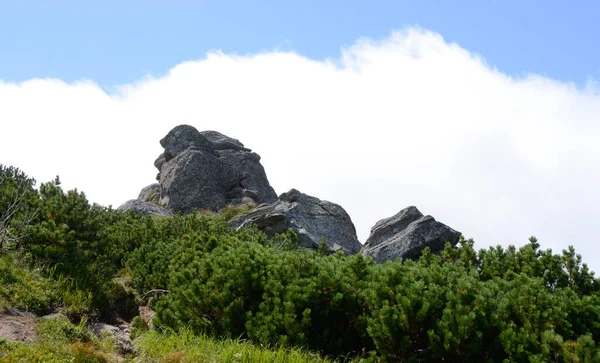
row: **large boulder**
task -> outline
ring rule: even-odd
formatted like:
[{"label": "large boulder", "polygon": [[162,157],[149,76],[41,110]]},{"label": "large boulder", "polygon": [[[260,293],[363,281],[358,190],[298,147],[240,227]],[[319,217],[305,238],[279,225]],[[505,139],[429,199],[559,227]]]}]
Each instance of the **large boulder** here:
[{"label": "large boulder", "polygon": [[268,181],[264,169],[260,163],[260,156],[248,149],[239,141],[214,131],[198,132],[194,127],[187,125],[174,127],[160,142],[165,151],[154,162],[159,171],[157,178],[160,184],[160,204],[175,212],[189,213],[195,210],[205,210],[218,211],[227,205],[256,204],[271,203],[277,200],[277,196]]},{"label": "large boulder", "polygon": [[417,259],[424,248],[429,247],[433,253],[438,254],[444,249],[446,241],[450,243],[453,247],[458,243],[461,233],[437,221],[431,216],[424,216],[414,205],[402,210],[394,216],[378,221],[373,227],[370,234],[361,251],[363,255],[372,257],[375,261],[380,263],[398,258],[411,259]]},{"label": "large boulder", "polygon": [[345,254],[353,254],[359,252],[361,245],[357,238],[355,227],[346,211],[339,205],[313,197],[293,189],[288,192],[282,194],[275,203],[261,205],[250,213],[239,216],[230,222],[230,226],[234,228],[241,228],[253,225],[270,236],[283,233],[290,228],[297,232],[299,246],[309,249],[318,249],[321,239],[325,238],[329,251],[343,250]]},{"label": "large boulder", "polygon": [[126,202],[117,208],[117,210],[125,213],[131,210],[137,213],[144,215],[154,215],[158,216],[169,217],[173,216],[173,213],[157,204],[150,202],[143,201],[138,199],[134,199]]}]

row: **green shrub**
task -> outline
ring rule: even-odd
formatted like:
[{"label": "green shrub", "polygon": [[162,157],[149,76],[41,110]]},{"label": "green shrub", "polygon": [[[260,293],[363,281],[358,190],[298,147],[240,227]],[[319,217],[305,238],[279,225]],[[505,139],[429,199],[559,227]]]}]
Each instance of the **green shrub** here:
[{"label": "green shrub", "polygon": [[31,312],[37,314],[44,314],[48,313],[59,304],[59,294],[57,290],[58,285],[54,281],[43,276],[42,269],[38,267],[31,267],[29,263],[23,262],[24,258],[20,253],[10,253],[0,257],[0,297],[3,301],[2,306],[3,309],[11,308]]},{"label": "green shrub", "polygon": [[84,342],[93,342],[95,338],[86,328],[87,319],[82,319],[77,325],[73,324],[66,318],[60,317],[45,319],[40,323],[38,330],[38,341],[47,341],[73,343],[79,341]]},{"label": "green shrub", "polygon": [[149,326],[145,320],[141,317],[139,316],[135,316],[131,322],[130,327],[130,338],[133,340],[137,338],[150,330]]},{"label": "green shrub", "polygon": [[197,333],[204,332],[218,336],[247,337],[264,345],[303,346],[332,354],[345,354],[371,348],[372,344],[366,333],[366,320],[363,315],[364,305],[359,292],[372,264],[359,255],[348,259],[340,254],[326,257],[305,250],[279,251],[280,243],[266,242],[262,244],[250,242],[242,235],[230,231],[212,238],[207,233],[194,238],[190,235],[180,239],[169,266],[168,294],[161,298],[156,307],[157,314],[153,323],[160,328],[179,329],[188,328]]},{"label": "green shrub", "polygon": [[173,328],[189,326],[195,331],[207,331],[218,335],[229,334],[239,336],[245,333],[245,313],[257,308],[263,292],[262,286],[265,281],[263,266],[268,263],[265,248],[258,244],[241,241],[233,235],[222,234],[217,237],[205,233],[201,235],[189,235],[179,240],[170,268],[168,287],[169,293],[156,306],[157,314],[153,323],[160,325],[163,320],[166,326]]},{"label": "green shrub", "polygon": [[249,337],[263,344],[287,346],[304,346],[314,350],[336,355],[357,354],[362,351],[373,349],[373,343],[366,333],[365,304],[361,294],[365,279],[369,276],[372,263],[365,260],[362,255],[345,258],[341,253],[325,257],[313,252],[299,253],[295,252],[277,253],[268,250],[269,254],[264,290],[258,309],[248,311],[246,315],[246,328]]},{"label": "green shrub", "polygon": [[[425,251],[419,262],[387,263],[376,267],[365,293],[369,306],[368,331],[383,358],[394,361],[411,359],[426,360],[495,361],[505,359],[512,361],[529,361],[530,357],[538,357],[541,361],[566,359],[565,352],[570,350],[566,344],[590,335],[595,342],[599,337],[600,302],[598,292],[579,297],[582,285],[597,290],[597,282],[580,280],[571,287],[558,287],[555,283],[549,284],[548,275],[560,276],[562,272],[547,270],[542,274],[535,266],[548,254],[540,254],[538,259],[532,245],[526,246],[518,251],[511,247],[508,254],[501,254],[498,247],[476,254],[468,242],[462,249],[454,250],[448,246],[440,258]],[[586,275],[583,266],[578,276]],[[595,355],[596,351],[592,349],[587,354]],[[489,257],[493,254],[497,255],[494,260]],[[518,265],[512,261],[521,261]]]},{"label": "green shrub", "polygon": [[68,286],[63,286],[62,293],[62,312],[72,321],[78,322],[85,318],[97,316],[98,314],[97,310],[93,308],[93,294],[89,291],[76,289],[70,285]]}]

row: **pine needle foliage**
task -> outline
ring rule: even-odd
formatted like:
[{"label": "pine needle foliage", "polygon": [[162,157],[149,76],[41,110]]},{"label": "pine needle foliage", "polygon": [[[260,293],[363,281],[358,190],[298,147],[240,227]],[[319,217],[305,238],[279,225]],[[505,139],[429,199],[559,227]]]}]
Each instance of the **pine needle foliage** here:
[{"label": "pine needle foliage", "polygon": [[[74,321],[91,317],[107,321],[116,315],[133,318],[139,302],[150,305],[157,312],[152,322],[154,331],[139,333],[140,347],[153,340],[163,339],[186,357],[196,339],[218,339],[222,342],[242,341],[269,350],[247,350],[254,356],[274,361],[299,356],[298,348],[315,355],[313,361],[354,359],[368,361],[406,362],[415,361],[600,362],[600,282],[571,246],[559,253],[542,249],[534,236],[522,247],[509,246],[475,250],[473,240],[461,239],[459,248],[448,247],[438,256],[425,249],[418,260],[400,260],[378,264],[360,255],[348,256],[296,249],[296,234],[291,230],[272,239],[254,228],[232,230],[226,221],[239,212],[230,207],[222,214],[197,213],[169,218],[145,217],[131,213],[125,214],[87,202],[84,192],[62,190],[58,178],[35,189],[35,182],[17,169],[0,166],[0,216],[4,216],[0,264],[1,277],[0,308],[21,307],[41,313],[62,304]],[[248,355],[237,348],[221,352],[229,362]],[[149,360],[180,359],[145,350]],[[130,291],[122,276],[124,270],[136,291]],[[41,291],[39,298],[27,291]]]}]

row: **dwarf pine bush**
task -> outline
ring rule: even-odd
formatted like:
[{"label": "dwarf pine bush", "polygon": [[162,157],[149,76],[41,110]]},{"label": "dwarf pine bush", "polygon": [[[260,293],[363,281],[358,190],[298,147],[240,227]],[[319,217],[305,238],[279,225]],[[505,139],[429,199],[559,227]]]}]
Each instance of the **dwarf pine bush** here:
[{"label": "dwarf pine bush", "polygon": [[[90,204],[83,193],[73,190],[64,192],[58,179],[35,188],[35,182],[17,169],[0,167],[0,216],[4,216],[0,254],[0,308],[16,308],[42,313],[59,308],[75,321],[85,321],[87,317],[108,321],[117,316],[127,319],[134,318],[140,301],[155,307],[154,332],[137,331],[142,347],[158,349],[155,342],[163,338],[175,349],[195,349],[186,343],[205,336],[212,343],[242,339],[248,342],[248,354],[254,356],[304,359],[298,347],[319,359],[350,359],[378,361],[436,361],[589,362],[600,361],[600,283],[572,247],[558,253],[542,249],[534,237],[525,247],[493,247],[476,251],[472,240],[461,239],[460,248],[446,248],[438,257],[425,248],[418,261],[402,260],[377,264],[361,255],[348,256],[310,251],[295,248],[296,234],[292,231],[270,238],[254,228],[231,230],[226,221],[238,212],[230,208],[223,214],[197,213],[169,218],[147,217]],[[242,347],[228,348],[215,353],[246,357]],[[77,341],[79,352],[85,356],[96,343]],[[28,351],[22,344],[0,343],[14,353]],[[172,353],[146,350],[144,357],[165,357]]]}]

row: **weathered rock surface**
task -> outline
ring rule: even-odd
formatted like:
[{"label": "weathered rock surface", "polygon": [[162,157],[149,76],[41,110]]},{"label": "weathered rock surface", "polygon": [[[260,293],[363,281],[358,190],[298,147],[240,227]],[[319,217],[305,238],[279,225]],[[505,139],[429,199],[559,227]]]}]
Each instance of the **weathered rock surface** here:
[{"label": "weathered rock surface", "polygon": [[326,240],[328,249],[332,251],[342,250],[347,254],[357,253],[362,248],[357,238],[355,227],[346,211],[339,205],[313,197],[293,189],[288,192],[282,194],[277,202],[262,205],[251,212],[237,217],[230,222],[230,226],[234,228],[242,228],[254,224],[268,235],[273,236],[277,233],[284,233],[290,228],[297,232],[299,246],[309,249],[317,249],[322,238]]},{"label": "weathered rock surface", "polygon": [[11,341],[31,342],[35,340],[37,335],[37,330],[35,318],[18,316],[6,316],[0,315],[0,340],[4,339]]},{"label": "weathered rock surface", "polygon": [[140,213],[144,215],[155,215],[160,216],[169,217],[173,216],[173,213],[166,209],[154,203],[150,202],[142,201],[138,199],[134,199],[126,202],[116,209],[122,212],[126,212],[133,209],[136,213]]},{"label": "weathered rock surface", "polygon": [[156,160],[154,165],[160,170],[157,179],[160,184],[160,204],[175,212],[189,213],[194,210],[205,210],[218,211],[229,204],[234,205],[272,203],[278,198],[268,181],[264,169],[260,163],[260,156],[248,149],[239,141],[214,131],[199,132],[192,126],[182,125],[174,128],[160,142],[165,151]]},{"label": "weathered rock surface", "polygon": [[148,202],[158,203],[160,199],[160,194],[161,188],[159,183],[154,183],[142,189],[137,199],[141,201]]},{"label": "weathered rock surface", "polygon": [[104,334],[106,334],[114,339],[117,347],[120,353],[123,354],[133,353],[134,350],[132,342],[130,338],[130,329],[128,325],[124,324],[116,326],[106,324],[102,323],[96,323],[91,326],[91,330],[93,334],[100,338],[102,338]]},{"label": "weathered rock surface", "polygon": [[446,242],[450,242],[453,247],[458,243],[461,233],[437,221],[431,216],[424,216],[414,205],[402,210],[394,216],[378,221],[373,227],[370,234],[361,251],[362,255],[369,256],[379,263],[400,258],[417,259],[424,247],[429,247],[433,253],[440,253],[444,248]]}]

